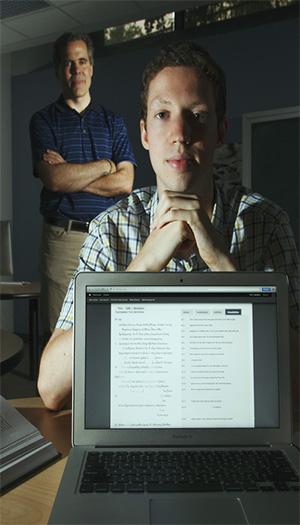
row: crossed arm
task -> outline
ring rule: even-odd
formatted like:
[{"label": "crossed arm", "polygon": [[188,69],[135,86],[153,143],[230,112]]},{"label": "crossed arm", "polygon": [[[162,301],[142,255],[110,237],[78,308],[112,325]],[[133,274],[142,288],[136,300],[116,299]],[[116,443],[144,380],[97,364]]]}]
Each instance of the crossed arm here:
[{"label": "crossed arm", "polygon": [[134,168],[131,162],[125,161],[121,162],[116,165],[113,161],[104,159],[94,161],[81,164],[66,162],[62,156],[57,152],[52,150],[47,150],[44,154],[42,160],[37,163],[36,170],[45,187],[51,191],[62,192],[78,192],[82,191],[110,197],[124,193],[130,193],[132,189],[134,177]]}]

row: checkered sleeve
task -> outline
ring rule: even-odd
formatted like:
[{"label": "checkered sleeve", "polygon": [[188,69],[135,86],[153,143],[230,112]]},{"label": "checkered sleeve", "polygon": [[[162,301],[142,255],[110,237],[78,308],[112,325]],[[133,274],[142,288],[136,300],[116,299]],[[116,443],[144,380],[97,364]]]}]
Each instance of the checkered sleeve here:
[{"label": "checkered sleeve", "polygon": [[[60,313],[59,317],[56,324],[56,328],[59,328],[65,330],[72,328],[73,324],[73,314],[74,316],[73,308],[73,304],[74,286],[76,274],[80,272],[89,270],[85,262],[84,256],[80,255],[78,267],[70,281],[66,295]],[[83,245],[81,252],[81,254],[85,255],[85,249]]]},{"label": "checkered sleeve", "polygon": [[299,296],[300,292],[299,273],[299,258],[293,234],[287,214],[282,209],[278,216],[275,227],[269,243],[266,246],[263,253],[264,265],[265,271],[276,271],[285,273],[288,277],[289,283],[289,296],[290,318],[290,323],[293,328],[299,329],[300,322],[299,307]]}]

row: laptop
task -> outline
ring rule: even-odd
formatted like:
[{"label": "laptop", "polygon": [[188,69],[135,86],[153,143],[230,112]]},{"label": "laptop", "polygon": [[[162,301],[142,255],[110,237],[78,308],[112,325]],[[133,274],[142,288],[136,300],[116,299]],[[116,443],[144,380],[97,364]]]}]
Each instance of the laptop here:
[{"label": "laptop", "polygon": [[72,446],[50,518],[50,524],[254,524],[299,524],[299,450],[292,443],[289,350],[288,289],[285,275],[277,273],[166,273],[92,273],[78,273],[75,284],[75,311],[73,388]]}]

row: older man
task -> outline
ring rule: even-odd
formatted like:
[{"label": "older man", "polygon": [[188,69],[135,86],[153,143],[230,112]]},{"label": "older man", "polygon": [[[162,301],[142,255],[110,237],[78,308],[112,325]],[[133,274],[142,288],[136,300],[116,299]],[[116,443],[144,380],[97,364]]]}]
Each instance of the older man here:
[{"label": "older man", "polygon": [[42,309],[44,333],[52,332],[58,317],[68,284],[78,264],[78,254],[88,231],[89,223],[94,217],[117,201],[121,194],[128,194],[132,190],[135,160],[123,120],[91,99],[90,89],[93,75],[93,46],[90,37],[85,34],[65,33],[54,44],[54,63],[56,74],[61,83],[62,93],[58,100],[34,114],[31,120],[30,128],[35,176],[39,177],[44,185],[41,195],[41,212],[44,218],[41,253]]}]

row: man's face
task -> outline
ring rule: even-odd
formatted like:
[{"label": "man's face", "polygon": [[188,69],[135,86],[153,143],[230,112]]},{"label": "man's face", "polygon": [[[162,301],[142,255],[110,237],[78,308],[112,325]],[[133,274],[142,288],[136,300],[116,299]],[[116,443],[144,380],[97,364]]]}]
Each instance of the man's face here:
[{"label": "man's face", "polygon": [[66,99],[70,98],[71,99],[76,100],[89,94],[93,72],[93,66],[90,61],[86,44],[82,40],[68,42],[59,70],[59,77],[62,83],[63,94]]},{"label": "man's face", "polygon": [[157,184],[159,193],[164,189],[186,193],[194,192],[199,194],[212,179],[212,164],[213,154],[217,144],[223,141],[224,135],[224,124],[218,126],[212,84],[204,75],[199,75],[194,67],[176,66],[163,68],[150,83],[148,95],[146,123],[141,120],[141,138],[143,146],[149,151],[150,159],[157,178]]}]

